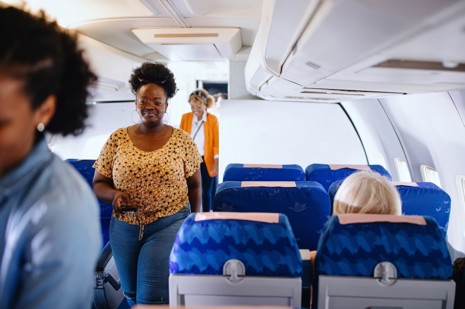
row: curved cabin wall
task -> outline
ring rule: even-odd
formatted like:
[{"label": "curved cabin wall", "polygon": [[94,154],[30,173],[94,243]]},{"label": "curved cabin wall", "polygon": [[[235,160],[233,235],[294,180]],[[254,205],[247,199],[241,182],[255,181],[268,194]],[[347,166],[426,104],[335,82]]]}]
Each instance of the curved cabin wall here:
[{"label": "curved cabin wall", "polygon": [[451,196],[451,210],[447,236],[449,242],[455,250],[465,252],[465,234],[463,230],[463,219],[465,215],[465,203],[456,183],[458,175],[465,176],[465,122],[460,113],[458,107],[465,107],[465,90],[449,92],[441,92],[390,97],[378,100],[347,102],[343,104],[362,137],[369,160],[383,158],[394,179],[398,176],[394,167],[394,157],[405,159],[409,166],[413,181],[425,181],[422,177],[420,170],[420,165],[425,164],[433,167],[438,171],[442,188]]},{"label": "curved cabin wall", "polygon": [[457,175],[465,175],[465,126],[449,93],[443,92],[439,93],[422,94],[388,98],[380,100],[387,111],[392,122],[396,128],[406,154],[410,166],[412,170],[413,181],[421,181],[420,165],[425,164],[433,167],[438,171],[442,188],[451,196],[451,210],[448,231],[448,240],[455,249],[465,253],[465,235],[463,231],[463,219],[465,215],[464,202],[458,194],[456,180]]},{"label": "curved cabin wall", "polygon": [[354,128],[341,107],[337,104],[310,103],[256,100],[228,100],[221,104],[220,133],[220,181],[222,181],[222,172],[228,163],[275,164],[299,164],[305,169],[308,164],[317,163],[367,164],[367,160],[360,140]]},{"label": "curved cabin wall", "polygon": [[143,63],[144,59],[132,55],[121,51],[99,42],[86,36],[80,35],[79,40],[80,46],[85,50],[85,54],[92,67],[98,76],[98,81],[95,89],[93,89],[93,101],[112,101],[133,100],[134,97],[128,86],[128,80],[133,69]]}]

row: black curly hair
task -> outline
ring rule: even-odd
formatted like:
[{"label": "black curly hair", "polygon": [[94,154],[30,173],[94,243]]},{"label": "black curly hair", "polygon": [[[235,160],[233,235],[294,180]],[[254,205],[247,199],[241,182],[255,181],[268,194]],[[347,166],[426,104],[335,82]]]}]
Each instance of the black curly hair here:
[{"label": "black curly hair", "polygon": [[88,63],[83,59],[83,52],[78,46],[76,35],[59,27],[55,21],[50,21],[43,11],[36,15],[14,7],[0,7],[0,74],[25,82],[23,92],[31,98],[31,109],[36,110],[48,96],[55,95],[57,99],[55,114],[45,129],[51,133],[59,133],[65,136],[69,134],[78,135],[83,131],[88,113],[88,107],[86,101],[89,94],[88,87],[96,81],[97,77],[91,70]]},{"label": "black curly hair", "polygon": [[173,97],[177,91],[175,80],[173,73],[164,65],[159,63],[155,63],[145,62],[138,68],[134,69],[129,81],[133,93],[136,94],[140,87],[144,85],[152,83],[162,87],[165,91],[168,99]]}]

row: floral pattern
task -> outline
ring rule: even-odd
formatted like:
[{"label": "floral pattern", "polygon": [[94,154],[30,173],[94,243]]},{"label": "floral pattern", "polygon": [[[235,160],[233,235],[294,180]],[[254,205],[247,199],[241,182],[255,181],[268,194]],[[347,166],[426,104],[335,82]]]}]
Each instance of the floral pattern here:
[{"label": "floral pattern", "polygon": [[132,224],[148,224],[161,217],[165,217],[175,213],[188,205],[188,191],[186,179],[194,174],[200,168],[201,158],[195,144],[189,135],[183,131],[175,128],[169,140],[160,148],[154,151],[144,151],[135,147],[129,136],[126,128],[120,128],[111,134],[94,165],[95,169],[104,176],[112,179],[116,189],[127,193],[130,197],[132,205],[139,207],[139,213],[120,213],[114,212],[113,215],[122,221]]}]

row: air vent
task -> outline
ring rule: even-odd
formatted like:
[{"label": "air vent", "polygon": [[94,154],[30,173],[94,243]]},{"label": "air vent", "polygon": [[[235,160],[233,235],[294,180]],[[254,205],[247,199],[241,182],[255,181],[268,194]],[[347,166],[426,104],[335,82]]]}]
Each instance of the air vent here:
[{"label": "air vent", "polygon": [[357,97],[362,95],[363,96],[367,94],[363,93],[349,93],[338,91],[315,91],[305,90],[300,93],[304,94],[308,94],[331,95],[338,95],[353,96],[357,96]]},{"label": "air vent", "polygon": [[407,60],[399,59],[389,59],[372,67],[385,68],[410,69],[420,70],[437,71],[460,72],[465,72],[465,64],[451,61],[440,62],[430,61]]},{"label": "air vent", "polygon": [[235,56],[242,46],[241,32],[239,28],[144,28],[142,29],[132,29],[133,33],[144,43],[167,58],[172,59],[198,61],[216,59],[229,59]]},{"label": "air vent", "polygon": [[[291,96],[286,96],[285,99],[289,100],[302,101],[321,102],[330,103],[334,103],[342,101],[338,98],[330,97],[310,97],[312,96],[306,97],[308,96],[303,97]],[[281,99],[279,98],[274,98],[277,99]]]},{"label": "air vent", "polygon": [[154,34],[154,38],[157,39],[186,38],[218,38],[220,34],[216,33],[199,33],[195,32],[197,33],[158,33]]},{"label": "air vent", "polygon": [[392,92],[388,92],[382,91],[384,92],[376,91],[370,91],[355,89],[340,89],[320,88],[305,88],[300,92],[303,94],[314,94],[334,96],[352,96],[356,97],[365,96],[382,95],[395,94],[402,94],[404,93]]}]

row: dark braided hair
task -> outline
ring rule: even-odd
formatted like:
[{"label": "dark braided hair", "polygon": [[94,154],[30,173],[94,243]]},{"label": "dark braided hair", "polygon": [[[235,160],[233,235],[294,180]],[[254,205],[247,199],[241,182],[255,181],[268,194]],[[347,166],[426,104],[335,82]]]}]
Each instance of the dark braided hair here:
[{"label": "dark braided hair", "polygon": [[69,32],[59,27],[57,22],[49,21],[43,10],[36,16],[17,8],[11,7],[0,7],[0,63],[0,74],[19,80],[24,81],[24,93],[31,98],[31,108],[34,110],[41,106],[45,99],[51,95],[56,96],[57,101],[55,113],[45,130],[51,133],[70,134],[77,135],[81,133],[85,126],[85,120],[88,115],[88,106],[86,102],[89,93],[87,88],[97,80],[96,76],[91,70],[88,63],[83,59],[83,52],[78,46],[76,35]]},{"label": "dark braided hair", "polygon": [[173,97],[177,91],[175,80],[173,73],[165,65],[158,63],[153,63],[145,62],[138,68],[134,69],[133,73],[130,78],[129,82],[131,86],[133,94],[136,94],[140,87],[144,85],[152,83],[162,87],[165,91],[168,99]]}]

